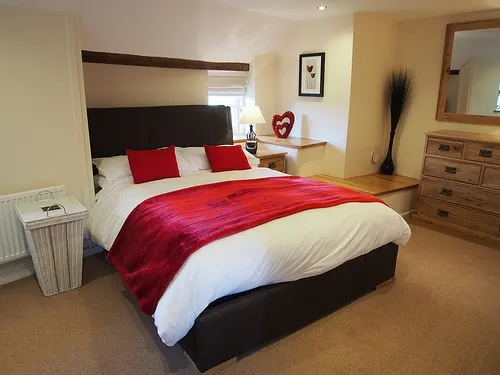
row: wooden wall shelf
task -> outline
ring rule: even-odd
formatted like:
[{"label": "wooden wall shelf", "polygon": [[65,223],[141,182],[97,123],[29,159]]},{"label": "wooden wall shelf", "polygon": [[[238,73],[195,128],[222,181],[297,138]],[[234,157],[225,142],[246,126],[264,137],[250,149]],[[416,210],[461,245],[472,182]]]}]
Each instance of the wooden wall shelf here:
[{"label": "wooden wall shelf", "polygon": [[377,173],[368,175],[354,177],[345,179],[324,175],[317,175],[310,177],[313,179],[324,182],[350,188],[362,192],[378,196],[405,190],[418,188],[420,180],[404,176],[396,175],[384,175]]},{"label": "wooden wall shelf", "polygon": [[328,143],[325,141],[321,141],[302,138],[297,137],[279,138],[273,135],[268,136],[258,136],[257,138],[259,142],[264,143],[285,147],[297,149],[301,149],[319,146],[323,146]]},{"label": "wooden wall shelf", "polygon": [[118,65],[139,66],[180,69],[203,70],[243,71],[249,71],[250,67],[249,63],[231,62],[213,62],[175,58],[148,56],[102,52],[82,50],[82,61],[85,63],[93,63]]}]

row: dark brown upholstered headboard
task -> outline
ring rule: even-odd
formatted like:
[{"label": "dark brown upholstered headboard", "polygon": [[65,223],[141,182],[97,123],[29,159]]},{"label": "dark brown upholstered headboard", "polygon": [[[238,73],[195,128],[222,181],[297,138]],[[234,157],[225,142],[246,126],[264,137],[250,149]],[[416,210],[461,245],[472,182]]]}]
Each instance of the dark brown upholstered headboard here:
[{"label": "dark brown upholstered headboard", "polygon": [[93,158],[121,155],[125,154],[126,149],[152,149],[172,145],[183,147],[188,147],[208,145],[233,144],[233,138],[230,108],[223,106],[190,105],[186,106],[137,107],[117,108],[101,108],[87,109],[90,138],[91,152]]}]

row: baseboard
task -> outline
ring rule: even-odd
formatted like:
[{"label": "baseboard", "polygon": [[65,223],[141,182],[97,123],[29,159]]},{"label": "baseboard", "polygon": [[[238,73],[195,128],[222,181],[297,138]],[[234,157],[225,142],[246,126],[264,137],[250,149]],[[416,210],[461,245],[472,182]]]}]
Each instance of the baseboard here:
[{"label": "baseboard", "polygon": [[0,285],[2,285],[16,281],[23,278],[31,276],[35,274],[35,270],[32,262],[31,257],[26,257],[11,262],[0,265]]},{"label": "baseboard", "polygon": [[500,250],[500,238],[496,237],[452,224],[429,218],[418,214],[412,215],[411,224],[430,229],[441,233],[459,238],[498,250]]},{"label": "baseboard", "polygon": [[[0,286],[31,276],[35,274],[35,270],[30,256],[4,264],[0,264]],[[83,253],[83,257],[90,256],[100,252],[104,251],[104,249],[94,244],[93,246],[88,248],[84,249]]]},{"label": "baseboard", "polygon": [[0,286],[3,285],[31,276],[35,274],[35,270],[33,266],[20,270],[15,271],[11,273],[4,275],[0,275]]}]

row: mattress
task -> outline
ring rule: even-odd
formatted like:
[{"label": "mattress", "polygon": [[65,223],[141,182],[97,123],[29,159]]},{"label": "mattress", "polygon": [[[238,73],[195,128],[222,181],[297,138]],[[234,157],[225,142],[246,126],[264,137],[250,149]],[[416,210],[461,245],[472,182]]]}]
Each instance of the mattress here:
[{"label": "mattress", "polygon": [[[212,302],[222,297],[275,283],[292,281],[324,273],[344,263],[390,242],[400,245],[406,244],[411,234],[410,228],[400,215],[382,203],[349,203],[338,206],[305,211],[279,219],[215,241],[203,247],[189,257],[160,299],[153,317],[160,337],[165,344],[172,346],[185,336],[200,313]],[[111,186],[103,190],[96,204],[90,213],[87,225],[94,241],[106,249],[110,249],[129,213],[141,202],[156,195],[192,186],[230,180],[253,179],[282,176],[282,173],[265,168],[252,168],[251,170],[216,173],[204,171],[184,177],[162,180],[136,185],[129,179]]]}]

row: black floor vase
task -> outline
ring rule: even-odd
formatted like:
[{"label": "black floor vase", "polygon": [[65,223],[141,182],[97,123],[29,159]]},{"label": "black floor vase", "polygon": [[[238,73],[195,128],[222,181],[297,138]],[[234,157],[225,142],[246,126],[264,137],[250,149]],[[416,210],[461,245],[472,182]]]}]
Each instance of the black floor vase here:
[{"label": "black floor vase", "polygon": [[385,175],[391,175],[394,173],[395,167],[392,157],[393,142],[394,140],[395,132],[391,132],[390,135],[390,139],[389,146],[386,158],[382,164],[380,168],[380,173],[384,174]]}]

